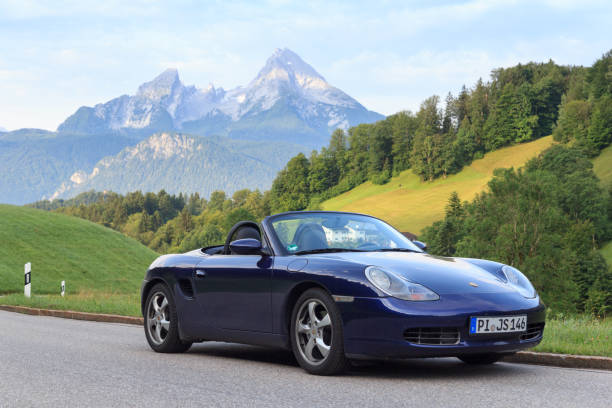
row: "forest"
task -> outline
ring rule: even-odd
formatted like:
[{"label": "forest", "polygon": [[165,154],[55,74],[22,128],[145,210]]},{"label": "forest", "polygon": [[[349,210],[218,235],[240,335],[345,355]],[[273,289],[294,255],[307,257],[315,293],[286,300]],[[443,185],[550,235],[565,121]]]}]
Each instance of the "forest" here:
[{"label": "forest", "polygon": [[183,251],[222,242],[228,229],[239,219],[260,220],[268,214],[290,210],[317,209],[322,201],[346,191],[368,180],[381,185],[401,171],[411,169],[425,182],[454,173],[489,151],[552,134],[558,143],[521,169],[499,169],[484,192],[471,202],[462,202],[456,194],[450,197],[444,219],[427,228],[421,238],[430,244],[430,253],[447,256],[482,257],[516,266],[528,275],[552,310],[566,313],[584,312],[606,316],[612,309],[612,277],[610,269],[597,250],[612,237],[612,188],[603,188],[593,172],[590,160],[612,142],[612,51],[608,51],[590,67],[570,67],[547,63],[532,63],[494,70],[489,82],[478,81],[471,89],[464,87],[457,96],[449,94],[442,103],[437,95],[426,99],[417,112],[401,112],[373,124],[362,124],[345,131],[338,129],[332,134],[329,145],[307,157],[301,153],[293,157],[275,179],[269,192],[241,190],[229,197],[217,190],[207,199],[197,195],[131,192],[125,195],[96,192],[82,193],[73,199],[35,202],[31,206],[80,217],[108,226],[136,239],[160,253]]},{"label": "forest", "polygon": [[442,105],[439,96],[432,96],[422,103],[418,112],[400,112],[374,124],[362,124],[345,131],[338,129],[332,135],[328,146],[312,153],[308,159],[303,153],[293,157],[275,179],[272,190],[273,211],[299,210],[306,208],[316,208],[319,202],[340,194],[368,180],[383,185],[394,175],[411,168],[424,182],[455,173],[487,152],[509,145],[528,141],[552,134],[556,140],[565,143],[579,143],[592,157],[611,142],[612,138],[611,50],[589,68],[560,66],[550,61],[546,63],[532,63],[493,70],[490,83],[479,80],[470,90],[464,86],[458,96],[448,95]]}]

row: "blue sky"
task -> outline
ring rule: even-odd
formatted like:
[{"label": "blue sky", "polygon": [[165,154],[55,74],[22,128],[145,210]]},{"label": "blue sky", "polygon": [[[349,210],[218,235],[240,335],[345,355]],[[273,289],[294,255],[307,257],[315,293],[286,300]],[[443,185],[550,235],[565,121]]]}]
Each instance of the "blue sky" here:
[{"label": "blue sky", "polygon": [[514,65],[519,62],[554,60],[560,64],[589,65],[612,47],[612,3],[608,1],[394,1],[269,1],[265,2],[114,0],[94,1],[74,1],[0,0],[0,128],[36,127],[53,130],[81,105],[91,106],[123,94],[133,94],[139,85],[169,67],[177,67],[183,83],[205,87],[210,83],[227,89],[245,84],[254,77],[276,47],[287,47],[300,55],[333,85],[345,91],[370,109],[386,114],[406,109],[416,110],[423,99],[433,94],[457,93],[463,83],[470,86],[480,77],[488,79],[492,68]]}]

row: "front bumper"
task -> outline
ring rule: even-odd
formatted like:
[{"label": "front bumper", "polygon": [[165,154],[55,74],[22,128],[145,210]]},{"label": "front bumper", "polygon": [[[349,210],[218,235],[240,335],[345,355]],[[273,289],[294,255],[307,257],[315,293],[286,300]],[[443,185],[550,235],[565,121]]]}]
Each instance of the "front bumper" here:
[{"label": "front bumper", "polygon": [[[351,358],[399,358],[422,357],[444,357],[480,353],[510,353],[535,346],[541,341],[545,317],[545,307],[538,298],[532,299],[523,299],[520,295],[492,293],[473,295],[443,295],[439,301],[413,302],[388,297],[380,298],[355,298],[351,303],[337,303],[343,317],[345,353]],[[506,333],[486,335],[469,335],[469,318],[473,316],[519,315],[527,314],[527,325],[541,327],[542,331],[539,335],[526,338],[517,333]],[[458,341],[454,344],[416,344],[406,339],[405,332],[417,328],[427,328],[456,329],[458,333]]]}]

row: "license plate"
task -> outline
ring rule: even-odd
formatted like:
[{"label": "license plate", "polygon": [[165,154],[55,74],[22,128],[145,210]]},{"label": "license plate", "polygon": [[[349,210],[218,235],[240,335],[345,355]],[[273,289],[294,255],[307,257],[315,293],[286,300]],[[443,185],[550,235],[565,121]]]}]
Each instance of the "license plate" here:
[{"label": "license plate", "polygon": [[484,317],[470,317],[470,327],[469,334],[486,334],[503,333],[524,332],[527,327],[527,315],[520,315],[516,316],[506,316]]}]

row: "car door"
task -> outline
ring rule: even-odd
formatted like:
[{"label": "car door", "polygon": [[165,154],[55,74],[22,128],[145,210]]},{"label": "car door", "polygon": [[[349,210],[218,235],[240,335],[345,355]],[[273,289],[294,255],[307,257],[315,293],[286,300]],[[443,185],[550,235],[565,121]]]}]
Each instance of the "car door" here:
[{"label": "car door", "polygon": [[198,264],[194,272],[195,294],[206,320],[218,329],[245,330],[259,332],[272,332],[271,295],[271,281],[273,257],[257,255],[212,255]]}]

